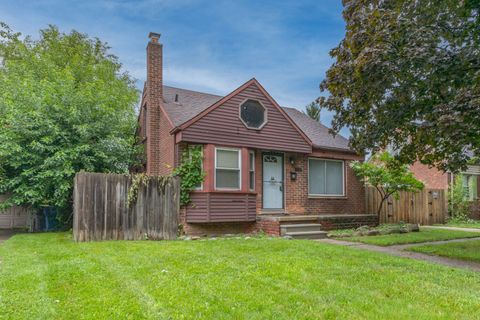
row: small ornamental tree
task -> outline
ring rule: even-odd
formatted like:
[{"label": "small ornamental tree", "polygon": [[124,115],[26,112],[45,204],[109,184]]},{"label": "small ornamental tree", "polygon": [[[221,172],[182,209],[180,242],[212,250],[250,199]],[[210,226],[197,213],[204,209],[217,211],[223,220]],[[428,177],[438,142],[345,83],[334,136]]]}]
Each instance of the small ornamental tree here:
[{"label": "small ornamental tree", "polygon": [[470,204],[467,200],[468,195],[468,191],[465,187],[463,181],[463,175],[457,175],[453,183],[449,187],[448,200],[448,209],[450,216],[449,222],[457,222],[461,223],[464,222],[468,222],[469,218],[470,210]]},{"label": "small ornamental tree", "polygon": [[382,197],[377,211],[378,217],[380,215],[383,204],[391,195],[398,200],[400,191],[415,192],[423,189],[424,186],[422,182],[416,179],[413,174],[409,169],[407,165],[401,163],[387,152],[383,152],[383,153],[375,155],[367,162],[353,162],[351,166],[353,170],[366,184],[374,187]]}]

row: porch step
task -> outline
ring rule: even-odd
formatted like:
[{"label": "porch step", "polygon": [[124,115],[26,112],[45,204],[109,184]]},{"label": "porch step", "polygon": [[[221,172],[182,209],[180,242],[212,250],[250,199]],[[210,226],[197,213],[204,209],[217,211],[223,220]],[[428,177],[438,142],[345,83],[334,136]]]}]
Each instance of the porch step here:
[{"label": "porch step", "polygon": [[322,239],[327,237],[327,232],[325,231],[302,231],[300,232],[288,232],[283,235],[284,236],[289,236],[293,238],[294,239]]},{"label": "porch step", "polygon": [[304,224],[283,224],[280,227],[282,236],[284,233],[293,232],[322,231],[321,228],[322,228],[321,224],[313,223],[308,223]]},{"label": "porch step", "polygon": [[295,239],[317,239],[326,238],[327,232],[321,230],[321,224],[313,223],[309,223],[305,224],[284,224],[280,226],[281,236],[289,236]]}]

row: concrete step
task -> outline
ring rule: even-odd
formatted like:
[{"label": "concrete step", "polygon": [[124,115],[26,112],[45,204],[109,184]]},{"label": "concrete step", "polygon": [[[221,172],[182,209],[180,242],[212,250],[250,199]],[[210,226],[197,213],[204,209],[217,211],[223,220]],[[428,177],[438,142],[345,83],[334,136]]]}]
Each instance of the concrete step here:
[{"label": "concrete step", "polygon": [[312,223],[309,223],[305,224],[284,224],[280,226],[282,236],[284,233],[293,232],[300,232],[317,231],[321,231],[322,226],[319,224]]},{"label": "concrete step", "polygon": [[289,232],[284,234],[283,236],[288,236],[293,238],[294,239],[322,239],[327,237],[327,232],[325,231],[303,231],[301,232]]}]

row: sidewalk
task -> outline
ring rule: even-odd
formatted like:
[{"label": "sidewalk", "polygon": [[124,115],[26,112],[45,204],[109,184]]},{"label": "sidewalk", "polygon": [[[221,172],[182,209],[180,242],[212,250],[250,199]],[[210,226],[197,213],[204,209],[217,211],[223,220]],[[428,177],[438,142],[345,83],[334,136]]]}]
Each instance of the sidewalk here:
[{"label": "sidewalk", "polygon": [[434,263],[456,268],[461,268],[473,271],[480,272],[480,263],[454,259],[414,252],[407,251],[403,251],[410,247],[431,244],[440,244],[454,242],[462,242],[476,240],[480,240],[480,236],[479,238],[459,239],[440,241],[436,241],[410,244],[387,246],[385,247],[341,240],[329,239],[320,239],[315,241],[337,245],[352,247],[364,250],[379,252],[391,255]]},{"label": "sidewalk", "polygon": [[422,226],[422,228],[440,229],[450,230],[461,231],[475,232],[479,232],[480,234],[480,229],[478,228],[467,228],[457,227],[439,226]]}]

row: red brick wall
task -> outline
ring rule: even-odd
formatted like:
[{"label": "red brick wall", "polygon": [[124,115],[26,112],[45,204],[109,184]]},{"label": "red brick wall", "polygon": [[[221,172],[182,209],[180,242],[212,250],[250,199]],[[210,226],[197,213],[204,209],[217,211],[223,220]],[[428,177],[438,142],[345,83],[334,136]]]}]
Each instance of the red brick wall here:
[{"label": "red brick wall", "polygon": [[162,45],[158,42],[158,38],[152,38],[147,47],[147,70],[146,93],[146,126],[147,138],[146,143],[147,165],[147,174],[152,175],[158,175],[163,173],[161,155],[164,145],[161,141],[161,129],[165,130],[164,126],[165,122],[162,119],[161,107],[163,92],[162,52]]},{"label": "red brick wall", "polygon": [[[294,166],[287,161],[286,198],[286,208],[288,213],[303,214],[365,214],[365,192],[363,184],[355,175],[353,171],[350,167],[351,160],[344,159],[345,173],[345,197],[308,197],[308,159],[314,155],[305,156],[297,155]],[[334,159],[340,159],[345,156],[332,152],[325,152],[323,153],[315,154],[315,158]],[[297,179],[294,181],[290,179],[290,172],[297,171]],[[291,156],[296,156],[288,153],[287,158]]]},{"label": "red brick wall", "polygon": [[439,189],[448,189],[448,174],[445,173],[435,168],[430,168],[426,165],[419,163],[421,162],[415,162],[410,168],[414,175],[418,179],[424,183],[426,188]]},{"label": "red brick wall", "polygon": [[[285,153],[285,211],[290,214],[365,214],[365,192],[363,184],[355,175],[349,165],[354,160],[360,160],[363,158],[355,155],[338,152],[318,150],[309,155],[305,155],[293,153]],[[308,157],[318,157],[328,159],[340,159],[345,160],[345,190],[346,192],[345,197],[334,197],[308,198]],[[262,207],[262,151],[256,151],[256,189],[257,195],[257,212],[260,212]],[[290,177],[290,172],[297,172],[297,178],[294,182]],[[291,156],[295,159],[295,163],[292,167],[289,160]]]}]

